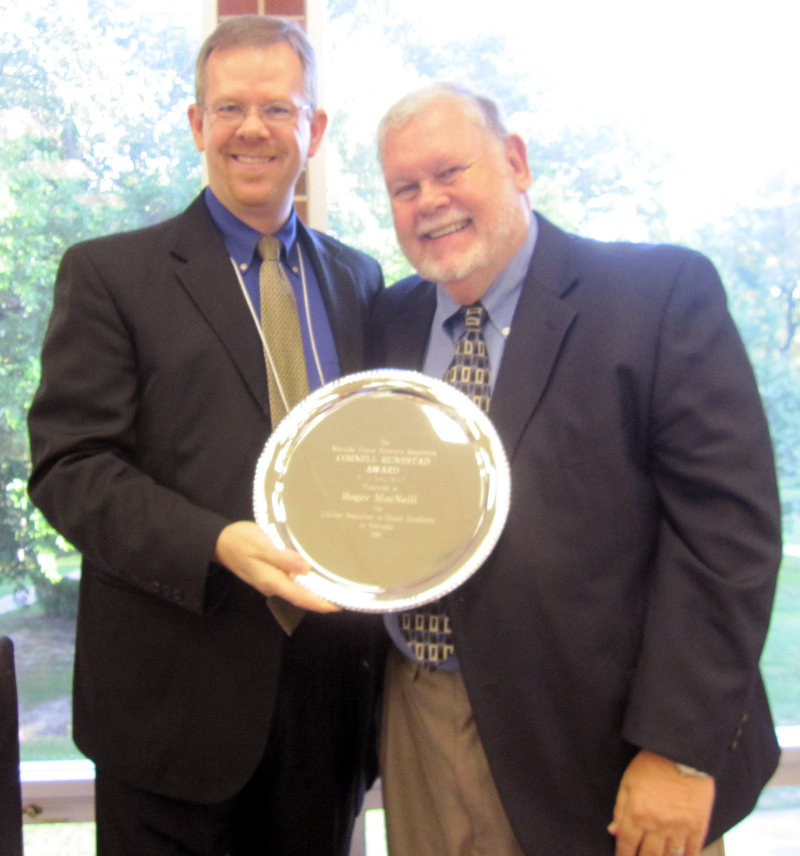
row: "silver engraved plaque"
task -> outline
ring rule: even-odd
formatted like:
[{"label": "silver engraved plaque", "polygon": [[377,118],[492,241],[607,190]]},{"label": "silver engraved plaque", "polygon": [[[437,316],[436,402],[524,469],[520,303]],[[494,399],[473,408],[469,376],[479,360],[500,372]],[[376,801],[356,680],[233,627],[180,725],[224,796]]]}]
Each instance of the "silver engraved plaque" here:
[{"label": "silver engraved plaque", "polygon": [[446,383],[412,371],[380,370],[348,375],[317,390],[294,408],[273,432],[259,460],[255,476],[254,503],[256,521],[279,548],[296,550],[312,565],[312,572],[296,579],[315,593],[332,602],[353,610],[380,612],[408,609],[436,599],[456,588],[481,566],[493,548],[507,519],[510,495],[510,475],[507,459],[496,431],[486,415],[465,395]]}]

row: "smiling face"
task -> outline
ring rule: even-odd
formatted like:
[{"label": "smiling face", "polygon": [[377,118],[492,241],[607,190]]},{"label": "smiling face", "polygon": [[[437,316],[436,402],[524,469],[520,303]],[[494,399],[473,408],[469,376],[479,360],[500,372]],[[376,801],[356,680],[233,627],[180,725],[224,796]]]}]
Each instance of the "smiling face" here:
[{"label": "smiling face", "polygon": [[503,141],[493,134],[461,102],[453,98],[443,98],[429,104],[398,127],[387,131],[381,147],[381,161],[390,198],[397,236],[403,252],[422,277],[442,284],[454,299],[466,305],[480,298],[522,245],[527,234],[530,212],[525,194],[531,179],[523,141],[512,134]]},{"label": "smiling face", "polygon": [[[308,158],[315,153],[322,139],[327,120],[323,110],[302,109],[293,122],[266,125],[252,108],[275,102],[290,102],[299,108],[306,103],[302,64],[289,44],[281,42],[267,47],[238,47],[212,52],[207,61],[204,104],[189,107],[189,118],[194,140],[199,150],[205,152],[210,187],[214,194],[232,213],[262,233],[273,233],[285,222],[290,213],[295,184]],[[227,103],[235,103],[248,107],[247,114],[239,126],[217,121],[211,111]]]}]

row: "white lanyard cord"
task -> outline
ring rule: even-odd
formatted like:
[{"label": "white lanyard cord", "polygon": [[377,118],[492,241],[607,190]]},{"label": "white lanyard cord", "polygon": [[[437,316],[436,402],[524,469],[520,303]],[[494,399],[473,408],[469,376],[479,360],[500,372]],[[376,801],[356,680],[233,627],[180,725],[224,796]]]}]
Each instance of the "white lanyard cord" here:
[{"label": "white lanyard cord", "polygon": [[299,242],[298,241],[297,246],[304,300],[304,306],[313,354],[321,385],[325,385],[325,380],[319,355],[317,349],[310,310],[310,303],[308,294],[305,270],[304,265],[304,261]]}]

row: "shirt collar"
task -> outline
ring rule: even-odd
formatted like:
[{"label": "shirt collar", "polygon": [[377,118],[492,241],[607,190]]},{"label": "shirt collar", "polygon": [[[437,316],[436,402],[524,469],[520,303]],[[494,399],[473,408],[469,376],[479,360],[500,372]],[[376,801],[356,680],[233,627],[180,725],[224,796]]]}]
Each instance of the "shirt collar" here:
[{"label": "shirt collar", "polygon": [[[263,235],[238,218],[223,204],[218,200],[209,187],[205,187],[204,195],[205,201],[212,218],[220,231],[227,251],[239,269],[245,271],[250,267],[256,257],[256,249],[258,241]],[[284,259],[294,247],[297,234],[297,222],[295,210],[293,206],[289,218],[273,235],[280,240],[284,253]]]},{"label": "shirt collar", "polygon": [[[517,252],[488,288],[481,301],[488,314],[489,320],[505,337],[509,332],[518,297],[531,262],[538,234],[538,225],[536,216],[532,214],[526,238]],[[462,306],[450,296],[441,284],[437,283],[437,306],[433,322],[434,327],[443,324],[452,338],[457,331],[453,330],[454,317]]]}]

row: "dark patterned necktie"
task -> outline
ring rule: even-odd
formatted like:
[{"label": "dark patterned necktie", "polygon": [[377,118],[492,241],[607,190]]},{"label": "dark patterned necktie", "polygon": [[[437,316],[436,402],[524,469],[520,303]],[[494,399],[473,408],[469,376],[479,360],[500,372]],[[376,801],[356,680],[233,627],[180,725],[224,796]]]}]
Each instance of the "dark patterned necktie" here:
[{"label": "dark patterned necktie", "polygon": [[[465,328],[457,343],[454,357],[444,377],[446,381],[467,395],[485,412],[489,411],[491,391],[491,371],[483,331],[489,316],[482,304],[478,302],[470,306],[461,308],[458,314],[464,320]],[[433,603],[399,614],[401,632],[417,658],[427,669],[433,669],[454,654],[454,649],[449,618],[444,601],[439,599]]]},{"label": "dark patterned necktie", "polygon": [[491,375],[488,354],[483,331],[489,316],[481,303],[478,302],[470,306],[460,308],[458,315],[464,320],[465,328],[457,343],[454,357],[444,377],[446,381],[470,397],[477,406],[488,414],[491,394]]}]

